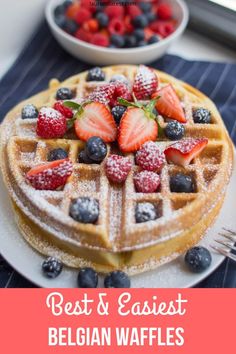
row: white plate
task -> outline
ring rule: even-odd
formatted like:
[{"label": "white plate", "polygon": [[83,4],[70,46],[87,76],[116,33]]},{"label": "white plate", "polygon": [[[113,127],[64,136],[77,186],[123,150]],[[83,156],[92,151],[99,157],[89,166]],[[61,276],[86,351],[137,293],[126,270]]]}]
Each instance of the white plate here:
[{"label": "white plate", "polygon": [[[45,258],[31,248],[24,240],[21,236],[16,226],[8,195],[0,177],[0,208],[1,212],[0,225],[0,252],[9,263],[20,273],[32,282],[39,286],[50,288],[54,287],[63,288],[68,288],[77,287],[77,277],[78,271],[70,269],[65,267],[59,277],[52,280],[45,278],[41,272],[41,266],[42,262]],[[131,277],[132,288],[152,288],[184,288],[193,286],[202,280],[215,270],[225,258],[217,253],[212,252],[212,263],[208,270],[200,274],[194,274],[188,271],[184,265],[183,256],[178,257],[177,259],[152,271]],[[208,232],[200,244],[208,247],[220,231],[222,227],[235,228],[236,209],[232,207],[235,203],[236,187],[236,169],[235,169],[229,186],[227,191],[227,195],[221,212],[215,224]],[[102,287],[102,279],[100,276],[99,283],[99,287]]]}]

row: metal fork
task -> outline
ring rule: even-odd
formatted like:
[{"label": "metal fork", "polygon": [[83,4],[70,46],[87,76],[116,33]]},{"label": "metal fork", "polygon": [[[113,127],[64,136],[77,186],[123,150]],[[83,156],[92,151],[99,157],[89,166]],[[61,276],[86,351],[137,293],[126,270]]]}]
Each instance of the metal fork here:
[{"label": "metal fork", "polygon": [[236,245],[235,247],[236,241],[236,232],[228,229],[227,228],[223,228],[223,232],[219,233],[219,236],[221,236],[225,239],[222,240],[216,239],[213,241],[222,246],[211,245],[211,249],[212,248],[219,253],[233,260],[234,261],[236,261],[236,255],[230,252],[232,251],[236,251]]}]

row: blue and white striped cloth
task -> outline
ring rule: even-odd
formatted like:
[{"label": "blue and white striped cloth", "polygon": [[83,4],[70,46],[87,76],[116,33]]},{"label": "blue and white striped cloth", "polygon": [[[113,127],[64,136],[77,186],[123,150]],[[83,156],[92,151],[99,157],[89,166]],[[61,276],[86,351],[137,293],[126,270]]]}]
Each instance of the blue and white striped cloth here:
[{"label": "blue and white striped cloth", "polygon": [[[4,118],[5,114],[16,104],[20,101],[29,97],[46,88],[50,78],[56,77],[60,80],[89,68],[88,64],[78,61],[65,52],[52,37],[46,24],[44,22],[31,39],[24,50],[10,70],[0,82],[0,121]],[[236,64],[230,63],[218,63],[199,61],[188,61],[176,56],[166,55],[161,59],[151,64],[150,65],[185,81],[201,90],[215,102],[222,116],[233,141],[236,145]],[[236,264],[229,260],[225,260],[221,266],[210,276],[196,287],[236,287]],[[17,287],[21,288],[26,287],[35,287],[10,267],[0,255],[0,287]]]}]

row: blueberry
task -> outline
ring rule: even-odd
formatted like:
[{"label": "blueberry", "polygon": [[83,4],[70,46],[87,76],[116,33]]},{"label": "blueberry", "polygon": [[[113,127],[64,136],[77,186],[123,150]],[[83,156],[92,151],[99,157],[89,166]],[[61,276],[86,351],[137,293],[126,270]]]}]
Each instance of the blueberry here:
[{"label": "blueberry", "polygon": [[118,270],[111,272],[105,276],[104,283],[105,288],[130,288],[131,283],[130,280],[130,279],[127,274],[119,270]]},{"label": "blueberry", "polygon": [[185,133],[185,129],[183,125],[177,121],[172,121],[168,123],[164,130],[166,136],[171,140],[177,140],[181,139],[184,135]]},{"label": "blueberry", "polygon": [[65,0],[62,5],[64,8],[65,11],[69,6],[73,4],[73,0]]},{"label": "blueberry", "polygon": [[147,13],[151,11],[152,6],[151,2],[140,2],[139,5],[140,9],[145,13]]},{"label": "blueberry", "polygon": [[50,161],[60,160],[64,159],[68,157],[68,153],[63,149],[61,148],[57,148],[52,150],[48,153],[47,160]]},{"label": "blueberry", "polygon": [[132,23],[136,28],[144,28],[148,25],[148,21],[145,15],[144,14],[140,14],[142,15],[139,15],[133,18]]},{"label": "blueberry", "polygon": [[196,246],[188,250],[185,256],[185,263],[189,269],[191,271],[195,273],[200,273],[207,269],[210,266],[212,259],[210,252],[204,247],[200,246]]},{"label": "blueberry", "polygon": [[61,262],[55,258],[53,257],[48,257],[42,264],[42,270],[45,275],[49,278],[54,278],[58,276],[61,272],[63,267]]},{"label": "blueberry", "polygon": [[81,150],[83,151],[80,151],[78,158],[78,162],[87,164],[91,164],[96,163],[88,157],[85,151],[86,150]]},{"label": "blueberry", "polygon": [[157,43],[161,40],[160,39],[157,35],[154,35],[150,37],[148,41],[148,44],[152,44]]},{"label": "blueberry", "polygon": [[100,67],[95,67],[91,69],[88,72],[86,79],[86,81],[104,81],[105,79],[105,74]]},{"label": "blueberry", "polygon": [[21,112],[21,118],[24,119],[33,119],[38,117],[38,111],[36,107],[32,104],[26,104],[28,105],[24,106]]},{"label": "blueberry", "polygon": [[148,22],[149,23],[150,23],[156,20],[156,15],[152,12],[148,13],[145,14],[145,15]]},{"label": "blueberry", "polygon": [[138,47],[142,47],[147,45],[147,42],[143,40],[141,41],[139,41],[137,45]]},{"label": "blueberry", "polygon": [[112,44],[113,44],[117,47],[120,48],[124,46],[125,42],[125,40],[123,36],[119,35],[113,34],[110,39]]},{"label": "blueberry", "polygon": [[203,108],[199,108],[193,111],[193,118],[195,123],[205,124],[209,124],[211,121],[211,112],[208,110]]},{"label": "blueberry", "polygon": [[78,275],[78,286],[81,288],[96,288],[98,283],[98,276],[97,272],[93,269],[88,267],[84,268],[81,268]]},{"label": "blueberry", "polygon": [[81,197],[71,201],[70,207],[69,210],[69,215],[75,220],[82,223],[94,223],[98,220],[99,212],[99,204],[97,200],[93,198],[85,197]]},{"label": "blueberry", "polygon": [[78,28],[78,26],[76,22],[70,19],[65,19],[65,21],[62,28],[67,32],[70,34],[74,34]]},{"label": "blueberry", "polygon": [[136,205],[135,214],[136,223],[141,223],[156,219],[159,217],[158,214],[158,213],[155,207],[152,203],[146,202],[142,202],[144,203],[139,203]]},{"label": "blueberry", "polygon": [[60,28],[64,29],[64,28],[66,25],[66,17],[63,15],[57,15],[59,16],[55,17],[55,22]]},{"label": "blueberry", "polygon": [[55,17],[57,17],[61,15],[64,15],[65,11],[65,9],[63,5],[59,5],[54,9],[54,13]]},{"label": "blueberry", "polygon": [[109,17],[107,16],[108,15],[102,12],[98,12],[96,15],[96,18],[101,28],[102,27],[107,27],[107,26],[109,22]]},{"label": "blueberry", "polygon": [[133,31],[133,35],[135,36],[138,41],[140,41],[144,40],[145,36],[144,30],[139,28],[138,28]]},{"label": "blueberry", "polygon": [[136,45],[136,37],[133,35],[126,35],[125,38],[125,47],[130,48],[135,47]]},{"label": "blueberry", "polygon": [[112,76],[110,80],[110,82],[121,82],[127,85],[128,87],[130,84],[129,80],[123,75],[121,74],[116,74]]},{"label": "blueberry", "polygon": [[178,173],[175,175],[171,176],[170,181],[170,188],[171,192],[182,193],[192,193],[195,191],[195,187],[194,182],[191,176],[182,174],[183,173]]},{"label": "blueberry", "polygon": [[70,88],[62,87],[57,90],[56,97],[57,100],[68,100],[72,99],[74,95],[71,89]]},{"label": "blueberry", "polygon": [[94,136],[94,137],[89,138],[87,142],[86,141],[85,151],[87,156],[92,160],[98,163],[102,161],[106,157],[107,151],[107,147],[103,140],[99,137]]},{"label": "blueberry", "polygon": [[118,126],[123,115],[127,108],[123,106],[121,106],[117,105],[119,106],[114,106],[111,111],[112,115],[115,120],[115,121]]}]

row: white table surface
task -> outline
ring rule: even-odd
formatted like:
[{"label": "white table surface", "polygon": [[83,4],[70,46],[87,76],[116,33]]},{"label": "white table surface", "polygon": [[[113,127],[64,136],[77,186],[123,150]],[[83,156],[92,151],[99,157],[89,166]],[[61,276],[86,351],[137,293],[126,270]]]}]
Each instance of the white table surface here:
[{"label": "white table surface", "polygon": [[[4,74],[18,56],[27,40],[37,26],[44,15],[44,7],[47,0],[0,0],[1,11],[0,12],[0,77],[4,75]],[[182,37],[170,48],[169,53],[175,54],[190,59],[235,62],[236,64],[236,53],[217,43],[190,31],[186,31]]]}]

